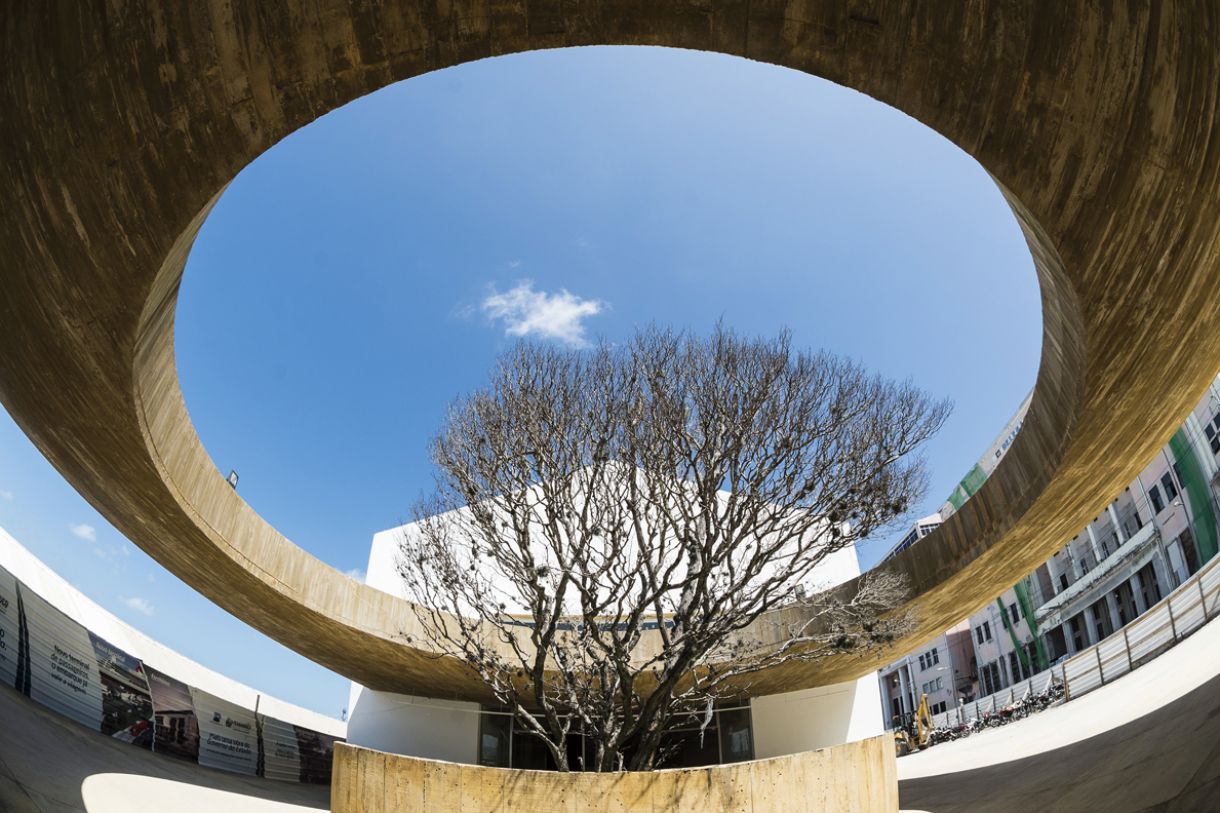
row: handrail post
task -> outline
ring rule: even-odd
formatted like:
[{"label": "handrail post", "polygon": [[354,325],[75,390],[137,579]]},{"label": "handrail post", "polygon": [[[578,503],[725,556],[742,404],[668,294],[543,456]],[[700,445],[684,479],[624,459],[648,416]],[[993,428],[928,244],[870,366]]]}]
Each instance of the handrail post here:
[{"label": "handrail post", "polygon": [[1124,626],[1122,630],[1123,637],[1126,653],[1128,659],[1129,671],[1133,671],[1133,662],[1130,648],[1127,628]]},{"label": "handrail post", "polygon": [[1211,620],[1206,601],[1206,595],[1203,587],[1201,578],[1197,578],[1196,583],[1199,589],[1202,608],[1205,620],[1205,622]]},{"label": "handrail post", "polygon": [[1099,646],[1095,645],[1094,647],[1099,673],[1100,684],[1104,686],[1105,684],[1104,670],[1103,669]]},{"label": "handrail post", "polygon": [[1066,662],[1065,660],[1061,667],[1061,672],[1064,689],[1064,698],[1065,702],[1071,699],[1070,688],[1066,673]]},{"label": "handrail post", "polygon": [[1175,644],[1178,640],[1178,636],[1176,628],[1176,623],[1172,607],[1172,601],[1171,597],[1166,601],[1166,605],[1171,625],[1171,631]]}]

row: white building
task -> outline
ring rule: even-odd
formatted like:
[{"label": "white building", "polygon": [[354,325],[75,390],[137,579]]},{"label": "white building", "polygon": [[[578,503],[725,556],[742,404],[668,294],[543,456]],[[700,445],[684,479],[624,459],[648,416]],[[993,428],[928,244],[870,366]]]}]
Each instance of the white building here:
[{"label": "white building", "polygon": [[927,696],[930,713],[937,714],[974,699],[977,691],[977,671],[970,639],[971,631],[968,623],[964,621],[907,655],[881,669],[879,673],[882,706],[887,726],[893,728],[903,724],[911,718],[923,695]]},{"label": "white building", "polygon": [[[374,691],[353,683],[351,688],[347,735],[351,743],[390,752],[463,763],[519,767],[546,767],[547,756],[527,737],[516,737],[509,714],[471,702],[451,701]],[[717,735],[690,757],[702,764],[779,756],[864,739],[884,730],[871,675],[860,679],[814,689],[752,698],[739,707],[717,711]],[[408,597],[395,563],[406,525],[377,533],[372,540],[366,579],[368,585],[400,597]],[[819,588],[841,583],[860,573],[855,548],[846,548],[829,555],[812,574]]]}]

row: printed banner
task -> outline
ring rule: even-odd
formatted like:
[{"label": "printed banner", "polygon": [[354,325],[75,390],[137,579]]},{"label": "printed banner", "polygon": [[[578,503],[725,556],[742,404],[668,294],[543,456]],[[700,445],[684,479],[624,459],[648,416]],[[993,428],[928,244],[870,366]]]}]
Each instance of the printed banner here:
[{"label": "printed banner", "polygon": [[154,734],[153,707],[148,685],[141,661],[90,632],[89,636],[94,650],[102,688],[102,715],[100,732],[116,739],[151,749]]},{"label": "printed banner", "polygon": [[262,754],[260,774],[268,778],[295,782],[300,781],[301,767],[298,737],[295,728],[292,724],[264,715],[259,715],[260,739],[262,746]]},{"label": "printed banner", "polygon": [[299,781],[304,783],[327,784],[331,782],[334,745],[338,738],[294,725],[297,735],[300,766]]},{"label": "printed banner", "polygon": [[144,669],[150,690],[155,722],[154,750],[160,752],[196,761],[199,754],[200,732],[190,690],[184,683],[146,666]]},{"label": "printed banner", "polygon": [[66,717],[114,739],[223,770],[281,780],[329,784],[336,738],[260,714],[188,685],[143,663],[140,659],[91,632],[26,587],[4,568],[0,568],[0,681]]},{"label": "printed banner", "polygon": [[23,639],[28,642],[29,696],[41,704],[95,731],[100,730],[102,714],[102,692],[96,660],[88,631],[33,592],[19,585],[20,606],[24,622]]},{"label": "printed banner", "polygon": [[23,644],[20,633],[21,625],[16,579],[6,570],[0,567],[0,681],[6,686],[18,688],[18,665],[20,661],[23,671],[28,660],[23,657]]},{"label": "printed banner", "polygon": [[257,775],[259,748],[257,723],[254,712],[191,686],[191,694],[199,724],[200,738],[198,764],[238,773]]}]

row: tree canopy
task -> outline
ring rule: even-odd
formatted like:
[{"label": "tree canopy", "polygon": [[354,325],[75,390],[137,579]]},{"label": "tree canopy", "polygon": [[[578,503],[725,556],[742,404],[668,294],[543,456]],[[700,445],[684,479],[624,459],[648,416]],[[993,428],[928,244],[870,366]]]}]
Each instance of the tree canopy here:
[{"label": "tree canopy", "polygon": [[[820,592],[829,557],[904,517],[926,489],[926,470],[917,449],[941,427],[950,409],[910,384],[886,380],[841,357],[793,350],[787,332],[772,339],[743,338],[720,326],[708,337],[648,328],[620,346],[604,343],[584,351],[523,342],[499,359],[487,387],[453,404],[431,450],[437,472],[435,493],[419,502],[401,543],[399,569],[430,648],[470,664],[523,728],[545,743],[560,770],[646,770],[663,765],[676,722],[696,718],[705,726],[717,704],[747,693],[751,675],[785,662],[890,641],[908,622],[898,611],[906,587],[891,577],[863,577],[854,596],[831,600]],[[565,742],[577,731],[592,745],[573,765]]]}]

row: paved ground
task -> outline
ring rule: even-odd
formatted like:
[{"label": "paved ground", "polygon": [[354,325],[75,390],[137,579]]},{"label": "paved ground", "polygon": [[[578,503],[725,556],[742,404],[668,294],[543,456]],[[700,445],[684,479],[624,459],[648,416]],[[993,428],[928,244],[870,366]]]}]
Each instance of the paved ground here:
[{"label": "paved ground", "polygon": [[4,813],[129,813],[134,810],[182,813],[296,813],[329,808],[329,788],[234,775],[206,768],[163,755],[154,754],[88,730],[41,707],[7,687],[0,687],[0,810]]},{"label": "paved ground", "polygon": [[1171,813],[1220,810],[1220,622],[1212,622],[1166,653],[1128,675],[1081,698],[1017,722],[900,759],[897,764],[903,808],[916,808],[938,813],[1093,813]]}]

